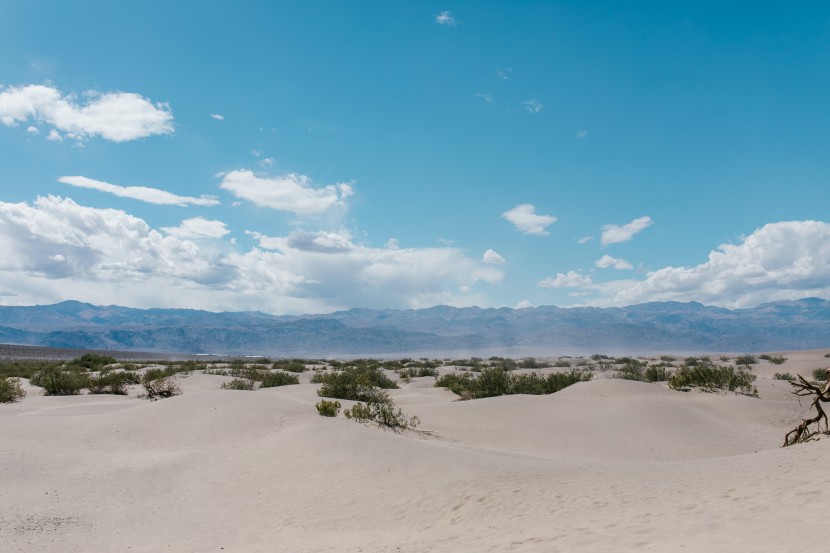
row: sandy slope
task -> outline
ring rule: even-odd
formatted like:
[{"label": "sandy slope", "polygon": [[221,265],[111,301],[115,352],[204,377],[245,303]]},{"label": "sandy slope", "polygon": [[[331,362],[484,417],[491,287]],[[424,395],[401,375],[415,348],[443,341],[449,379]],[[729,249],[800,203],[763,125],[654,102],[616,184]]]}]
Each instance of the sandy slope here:
[{"label": "sandy slope", "polygon": [[[184,395],[153,403],[130,398],[99,396],[52,398],[30,395],[22,403],[0,406],[0,550],[13,552],[162,551],[190,552],[435,551],[812,551],[830,505],[827,471],[830,440],[779,450],[784,435],[806,411],[786,393],[786,383],[769,380],[773,368],[757,365],[761,398],[670,391],[663,385],[610,380],[582,383],[550,396],[515,396],[455,403],[450,392],[433,388],[431,378],[417,379],[392,395],[407,412],[421,417],[423,433],[397,434],[345,420],[319,417],[314,408],[316,386],[309,384],[253,392],[217,390],[224,377],[195,375],[183,380]],[[799,372],[827,364],[821,352],[790,355]]]}]

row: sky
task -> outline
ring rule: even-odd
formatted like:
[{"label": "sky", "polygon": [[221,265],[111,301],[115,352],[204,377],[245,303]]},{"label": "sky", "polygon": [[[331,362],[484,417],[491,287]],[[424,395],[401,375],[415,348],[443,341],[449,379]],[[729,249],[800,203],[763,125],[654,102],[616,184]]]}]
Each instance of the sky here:
[{"label": "sky", "polygon": [[96,304],[298,314],[361,308],[615,306],[657,301],[693,301],[736,309],[778,300],[830,296],[830,2],[590,1],[321,1],[225,2],[0,0],[0,305],[50,304],[71,298]]}]

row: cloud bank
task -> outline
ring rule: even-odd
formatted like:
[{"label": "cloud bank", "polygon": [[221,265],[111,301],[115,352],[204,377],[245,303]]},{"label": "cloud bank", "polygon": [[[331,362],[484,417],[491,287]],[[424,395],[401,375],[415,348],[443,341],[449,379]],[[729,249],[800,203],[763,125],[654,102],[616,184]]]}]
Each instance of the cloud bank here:
[{"label": "cloud bank", "polygon": [[40,85],[28,85],[21,87],[0,88],[0,122],[7,126],[15,126],[22,123],[40,123],[50,127],[48,139],[61,141],[64,137],[82,141],[97,136],[115,142],[124,142],[146,137],[173,133],[173,117],[168,104],[152,101],[136,93],[86,91],[83,104],[73,95],[65,95],[52,86]]}]

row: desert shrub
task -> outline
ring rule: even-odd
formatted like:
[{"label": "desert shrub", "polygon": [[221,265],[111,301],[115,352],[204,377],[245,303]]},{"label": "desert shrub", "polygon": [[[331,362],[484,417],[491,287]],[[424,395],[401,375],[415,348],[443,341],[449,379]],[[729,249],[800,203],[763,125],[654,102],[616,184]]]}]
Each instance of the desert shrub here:
[{"label": "desert shrub", "polygon": [[773,376],[773,379],[779,380],[794,381],[796,380],[796,377],[790,373],[789,372],[783,373],[776,372]]},{"label": "desert shrub", "polygon": [[21,385],[20,378],[4,377],[0,377],[0,403],[12,403],[23,398],[26,394]]},{"label": "desert shrub", "polygon": [[730,360],[730,358],[729,357],[724,355],[719,358],[721,362],[729,362]]},{"label": "desert shrub", "polygon": [[611,360],[615,359],[613,357],[606,355],[596,353],[592,355],[591,354],[591,359],[595,361]]},{"label": "desert shrub", "polygon": [[334,401],[322,400],[315,405],[319,415],[329,417],[336,417],[340,411],[341,405],[339,401]]},{"label": "desert shrub", "polygon": [[146,393],[141,396],[152,401],[165,398],[169,398],[181,394],[181,388],[173,375],[167,369],[150,369],[142,376],[142,383]]},{"label": "desert shrub", "polygon": [[348,367],[339,372],[323,373],[316,373],[310,381],[323,384],[318,391],[319,396],[324,397],[357,401],[370,401],[376,398],[377,394],[376,388],[389,389],[398,388],[397,384],[388,377],[377,367],[365,366],[361,367]]},{"label": "desert shrub", "polygon": [[249,379],[243,378],[235,378],[228,382],[223,383],[221,387],[222,389],[233,390],[255,390],[255,381]]},{"label": "desert shrub", "polygon": [[676,359],[676,358],[672,356],[668,355],[662,355],[661,357],[660,355],[660,360],[664,362],[671,363],[677,360]]},{"label": "desert shrub", "polygon": [[830,358],[830,353],[827,353],[823,356],[826,358]]},{"label": "desert shrub", "polygon": [[416,428],[420,422],[417,416],[408,416],[399,408],[393,402],[384,391],[383,395],[385,399],[381,399],[366,403],[359,402],[344,411],[344,415],[348,418],[360,422],[373,422],[382,427],[388,428],[397,431]]},{"label": "desert shrub", "polygon": [[518,365],[520,368],[533,369],[542,368],[546,368],[551,366],[549,362],[540,361],[533,357],[527,357],[519,360]]},{"label": "desert shrub", "polygon": [[283,360],[281,361],[277,361],[272,364],[272,369],[279,369],[284,371],[296,373],[301,373],[309,370],[305,363],[299,360]]},{"label": "desert shrub", "polygon": [[736,370],[733,366],[720,366],[709,363],[700,363],[694,366],[684,366],[677,369],[668,380],[668,385],[674,389],[687,389],[691,387],[699,387],[705,389],[725,389],[731,391],[738,391],[746,395],[757,395],[757,391],[752,384],[756,378],[753,374],[741,369]]},{"label": "desert shrub", "polygon": [[619,360],[623,363],[614,375],[615,378],[630,380],[641,381],[645,381],[644,373],[648,362],[635,360],[630,358],[623,358]]},{"label": "desert shrub", "polygon": [[562,368],[570,368],[571,364],[570,360],[566,359],[558,359],[558,360],[554,362],[553,366],[555,367]]},{"label": "desert shrub", "polygon": [[34,374],[43,369],[48,368],[58,368],[64,364],[60,361],[36,360],[0,360],[0,377],[13,377],[30,379]]},{"label": "desert shrub", "polygon": [[261,387],[264,388],[275,387],[287,385],[299,384],[299,379],[296,375],[278,371],[268,372],[263,375],[261,379]]},{"label": "desert shrub", "polygon": [[672,374],[672,371],[668,369],[666,365],[659,364],[648,366],[643,373],[645,382],[661,382],[669,380]]},{"label": "desert shrub", "polygon": [[90,394],[104,394],[127,395],[127,386],[131,384],[137,384],[141,381],[138,375],[132,372],[124,372],[102,371],[100,374],[89,376],[87,388]]},{"label": "desert shrub", "polygon": [[756,364],[758,361],[756,357],[750,354],[746,354],[737,357],[735,361],[735,365],[747,365]]},{"label": "desert shrub", "polygon": [[81,367],[90,370],[98,370],[104,366],[117,363],[116,359],[110,356],[89,353],[83,355],[68,362],[67,365]]},{"label": "desert shrub", "polygon": [[812,376],[814,380],[819,381],[827,381],[827,369],[821,368],[817,368],[812,371]]},{"label": "desert shrub", "polygon": [[443,375],[436,380],[435,387],[444,387],[466,399],[472,399],[514,394],[530,394],[537,395],[554,393],[576,382],[591,380],[592,376],[590,372],[577,370],[559,373],[551,373],[545,377],[536,373],[513,375],[499,368],[490,368],[485,370],[477,377],[467,373],[450,373]]},{"label": "desert shrub", "polygon": [[420,377],[425,377],[429,376],[436,377],[440,375],[437,369],[429,366],[416,366],[414,367],[409,367],[398,369],[397,373],[401,379],[408,382],[411,378]]},{"label": "desert shrub", "polygon": [[64,369],[60,367],[45,367],[30,377],[30,384],[44,388],[44,394],[52,396],[59,395],[75,395],[80,394],[81,390],[88,387],[89,383],[89,377],[87,373],[81,370],[75,369]]},{"label": "desert shrub", "polygon": [[519,368],[519,364],[515,360],[507,358],[497,357],[490,357],[490,368],[500,369],[504,371],[510,371],[515,370]]},{"label": "desert shrub", "polygon": [[771,363],[776,365],[780,365],[784,364],[787,360],[788,359],[782,356],[770,356],[767,360]]}]

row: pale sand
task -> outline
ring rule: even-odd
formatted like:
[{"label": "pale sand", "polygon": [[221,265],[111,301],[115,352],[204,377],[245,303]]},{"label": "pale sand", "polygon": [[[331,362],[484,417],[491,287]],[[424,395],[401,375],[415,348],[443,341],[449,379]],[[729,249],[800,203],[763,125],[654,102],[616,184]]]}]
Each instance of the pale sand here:
[{"label": "pale sand", "polygon": [[784,366],[755,365],[761,399],[695,392],[681,393],[660,385],[602,379],[576,385],[551,396],[512,396],[457,403],[453,394],[432,387],[433,378],[416,379],[391,394],[406,413],[420,416],[422,433],[398,434],[344,419],[321,418],[315,411],[317,385],[306,384],[250,392],[218,390],[227,377],[196,375],[182,379],[182,396],[152,403],[133,398],[108,396],[38,397],[36,388],[19,404],[0,406],[0,551],[7,552],[274,552],[358,551],[445,552],[796,551],[816,550],[830,513],[830,439],[780,450],[784,435],[809,411],[788,393],[788,383],[770,379],[775,371],[800,372],[808,377],[813,368],[830,365],[821,351],[784,354],[791,360]]}]

